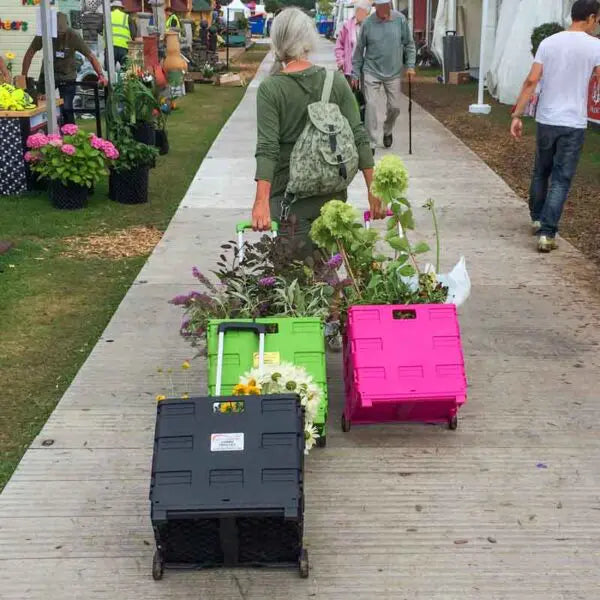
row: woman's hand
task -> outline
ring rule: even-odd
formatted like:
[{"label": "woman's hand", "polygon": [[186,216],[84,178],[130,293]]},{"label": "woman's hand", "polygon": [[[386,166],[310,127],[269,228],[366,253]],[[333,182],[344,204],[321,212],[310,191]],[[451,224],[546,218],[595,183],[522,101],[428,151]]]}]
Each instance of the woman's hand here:
[{"label": "woman's hand", "polygon": [[377,220],[385,218],[386,212],[383,207],[380,199],[375,196],[369,191],[368,197],[369,205],[372,219]]},{"label": "woman's hand", "polygon": [[256,196],[252,211],[252,227],[254,231],[269,231],[271,228],[271,224],[270,203],[269,203],[271,183],[267,181],[259,180],[257,183]]}]

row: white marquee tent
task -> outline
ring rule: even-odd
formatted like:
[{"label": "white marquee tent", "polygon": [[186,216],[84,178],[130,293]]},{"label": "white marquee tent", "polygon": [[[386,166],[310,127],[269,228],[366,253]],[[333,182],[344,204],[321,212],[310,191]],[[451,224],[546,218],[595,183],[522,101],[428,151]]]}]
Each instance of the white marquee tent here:
[{"label": "white marquee tent", "polygon": [[229,4],[222,7],[224,12],[229,15],[228,20],[232,22],[237,20],[240,13],[244,15],[247,19],[251,16],[251,12],[249,8],[240,0],[234,0]]},{"label": "white marquee tent", "polygon": [[483,71],[486,76],[486,83],[493,96],[503,103],[512,104],[516,101],[522,84],[533,62],[530,39],[533,29],[542,24],[550,22],[558,22],[565,26],[569,24],[570,9],[574,0],[439,0],[435,22],[432,49],[441,60],[443,39],[446,31],[456,31],[465,37],[466,55],[470,68],[479,71],[480,63],[480,44],[482,29],[482,6],[484,1],[488,2],[489,9],[486,27],[485,46],[483,54]]}]

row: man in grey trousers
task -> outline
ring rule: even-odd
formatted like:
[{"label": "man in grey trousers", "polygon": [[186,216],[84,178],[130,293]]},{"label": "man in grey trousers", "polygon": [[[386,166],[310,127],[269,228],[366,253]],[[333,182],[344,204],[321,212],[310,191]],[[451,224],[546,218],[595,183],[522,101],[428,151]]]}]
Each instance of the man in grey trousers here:
[{"label": "man in grey trousers", "polygon": [[352,84],[355,89],[360,86],[361,80],[366,102],[366,113],[365,122],[373,151],[379,143],[377,105],[381,90],[385,92],[387,103],[386,115],[383,125],[383,145],[387,148],[391,147],[393,140],[392,132],[396,121],[400,113],[402,72],[406,62],[406,73],[409,78],[415,75],[416,48],[407,20],[404,15],[392,9],[391,0],[375,0],[375,13],[368,17],[361,27],[353,57]]}]

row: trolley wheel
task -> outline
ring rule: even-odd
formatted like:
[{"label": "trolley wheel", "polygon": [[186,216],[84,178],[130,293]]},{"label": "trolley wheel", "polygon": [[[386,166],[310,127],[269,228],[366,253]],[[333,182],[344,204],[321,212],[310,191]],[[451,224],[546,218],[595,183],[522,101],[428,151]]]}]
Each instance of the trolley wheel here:
[{"label": "trolley wheel", "polygon": [[299,573],[301,578],[309,578],[309,568],[308,553],[306,549],[302,549],[299,561]]},{"label": "trolley wheel", "polygon": [[448,425],[449,429],[453,431],[457,429],[458,427],[458,417],[459,416],[455,415],[449,420]]},{"label": "trolley wheel", "polygon": [[316,439],[316,446],[319,448],[325,448],[326,446],[327,439],[326,435],[322,436],[321,436]]},{"label": "trolley wheel", "polygon": [[341,423],[342,431],[345,432],[349,432],[351,428],[351,421],[346,419],[346,418],[345,414],[342,414]]},{"label": "trolley wheel", "polygon": [[160,551],[156,550],[153,557],[152,570],[152,575],[154,580],[157,581],[161,580],[163,578],[164,568],[164,563]]}]

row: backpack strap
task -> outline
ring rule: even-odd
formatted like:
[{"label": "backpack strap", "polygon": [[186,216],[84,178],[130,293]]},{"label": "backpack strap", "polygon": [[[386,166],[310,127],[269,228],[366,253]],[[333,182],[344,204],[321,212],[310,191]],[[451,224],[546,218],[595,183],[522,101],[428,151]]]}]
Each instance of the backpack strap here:
[{"label": "backpack strap", "polygon": [[334,79],[334,72],[329,70],[326,73],[321,99],[321,102],[329,103]]}]

